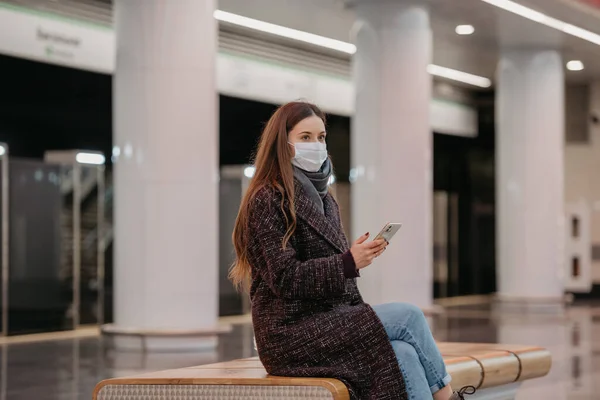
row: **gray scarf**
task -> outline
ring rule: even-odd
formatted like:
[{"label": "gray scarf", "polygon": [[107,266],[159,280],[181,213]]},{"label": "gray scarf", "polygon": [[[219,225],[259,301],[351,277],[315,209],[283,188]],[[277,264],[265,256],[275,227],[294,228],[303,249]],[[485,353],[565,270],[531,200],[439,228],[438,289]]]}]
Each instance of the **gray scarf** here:
[{"label": "gray scarf", "polygon": [[332,174],[332,170],[330,161],[328,158],[321,167],[319,171],[315,172],[309,172],[294,166],[294,176],[302,185],[305,191],[311,200],[313,200],[318,209],[324,214],[323,198],[328,194],[328,183]]}]

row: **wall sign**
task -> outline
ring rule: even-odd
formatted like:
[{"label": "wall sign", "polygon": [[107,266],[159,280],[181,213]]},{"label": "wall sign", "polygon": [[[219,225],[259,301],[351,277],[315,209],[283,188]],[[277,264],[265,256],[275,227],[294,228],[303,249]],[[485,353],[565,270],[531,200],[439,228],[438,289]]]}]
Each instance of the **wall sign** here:
[{"label": "wall sign", "polygon": [[111,28],[98,25],[88,24],[49,14],[40,13],[27,9],[6,4],[0,2],[0,52],[13,56],[44,62],[105,73],[111,73],[114,69],[114,55],[115,51],[114,34]]}]

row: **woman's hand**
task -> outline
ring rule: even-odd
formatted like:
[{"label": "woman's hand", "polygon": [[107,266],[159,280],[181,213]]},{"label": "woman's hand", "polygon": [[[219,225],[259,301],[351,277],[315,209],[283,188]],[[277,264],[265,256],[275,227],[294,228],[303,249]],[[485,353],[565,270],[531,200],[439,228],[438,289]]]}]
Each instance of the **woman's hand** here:
[{"label": "woman's hand", "polygon": [[388,244],[385,240],[381,239],[369,242],[366,242],[369,236],[368,232],[355,241],[350,249],[351,254],[354,259],[356,266],[359,270],[368,266],[374,261],[372,260],[384,252]]}]

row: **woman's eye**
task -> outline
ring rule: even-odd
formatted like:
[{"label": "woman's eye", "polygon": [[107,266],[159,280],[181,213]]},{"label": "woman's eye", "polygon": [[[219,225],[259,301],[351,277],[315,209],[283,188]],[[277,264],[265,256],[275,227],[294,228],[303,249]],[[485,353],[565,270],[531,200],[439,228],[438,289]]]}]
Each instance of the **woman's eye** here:
[{"label": "woman's eye", "polygon": [[324,135],[319,137],[319,141],[325,141],[326,137]]}]

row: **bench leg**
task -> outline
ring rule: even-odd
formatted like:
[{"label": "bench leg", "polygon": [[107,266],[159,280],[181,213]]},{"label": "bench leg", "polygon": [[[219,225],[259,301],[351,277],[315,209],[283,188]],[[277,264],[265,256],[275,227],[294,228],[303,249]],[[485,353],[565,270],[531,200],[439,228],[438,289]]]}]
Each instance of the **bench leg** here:
[{"label": "bench leg", "polygon": [[490,388],[478,390],[476,394],[467,398],[475,400],[514,400],[516,397],[518,389],[522,383],[518,382],[516,383]]}]

